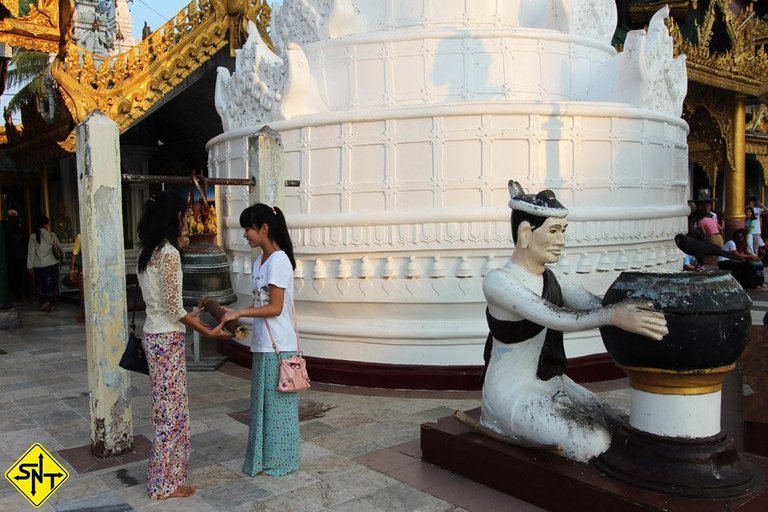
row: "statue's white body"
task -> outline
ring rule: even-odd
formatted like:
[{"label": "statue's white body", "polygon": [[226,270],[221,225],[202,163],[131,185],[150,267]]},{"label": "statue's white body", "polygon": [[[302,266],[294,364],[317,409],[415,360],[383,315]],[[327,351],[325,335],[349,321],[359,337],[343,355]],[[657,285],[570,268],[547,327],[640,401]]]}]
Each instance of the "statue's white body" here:
[{"label": "statue's white body", "polygon": [[[569,458],[586,461],[606,450],[611,442],[604,413],[618,417],[618,411],[603,400],[565,376],[557,376],[545,381],[537,378],[537,368],[546,333],[546,328],[531,339],[517,344],[504,344],[495,340],[492,354],[483,386],[483,408],[481,423],[489,429],[512,438],[521,444],[548,447]],[[543,317],[550,316],[543,326],[577,329],[580,324],[576,318],[566,321],[562,316],[558,318],[540,296],[543,284],[542,276],[533,274],[509,261],[503,268],[491,272],[484,278],[484,288],[491,315],[501,320],[518,321],[525,317],[512,309],[518,306],[507,305],[512,298],[540,312]],[[567,306],[573,309],[585,310],[599,307],[599,302],[579,285],[556,273]]]},{"label": "statue's white body", "polygon": [[[562,296],[562,306],[557,306],[543,297],[545,282],[545,266],[557,262],[562,252],[567,221],[564,216],[546,218],[538,228],[525,219],[517,227],[516,246],[511,259],[502,267],[487,274],[483,282],[483,291],[488,302],[488,314],[496,320],[516,323],[511,329],[521,330],[525,328],[518,322],[527,321],[544,328],[528,339],[506,344],[498,340],[495,331],[483,387],[483,408],[480,424],[518,444],[549,448],[569,458],[585,462],[605,451],[610,445],[610,425],[618,423],[623,415],[615,407],[574,382],[560,371],[540,376],[541,360],[548,330],[564,332],[596,328],[605,325],[613,325],[660,340],[667,332],[666,322],[662,314],[652,311],[652,305],[629,301],[603,308],[599,298],[553,269],[549,277],[556,281]],[[527,203],[517,200],[517,204],[525,207]],[[509,203],[515,209],[515,198]]]}]

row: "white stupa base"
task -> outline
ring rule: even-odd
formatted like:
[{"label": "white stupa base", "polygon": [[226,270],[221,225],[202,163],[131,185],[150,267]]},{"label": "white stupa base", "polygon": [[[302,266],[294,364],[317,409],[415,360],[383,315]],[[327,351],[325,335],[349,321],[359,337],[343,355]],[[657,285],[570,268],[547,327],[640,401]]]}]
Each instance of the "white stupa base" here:
[{"label": "white stupa base", "polygon": [[641,431],[661,436],[683,438],[702,438],[717,435],[721,430],[721,391],[698,395],[668,395],[652,393],[631,389],[630,426]]}]

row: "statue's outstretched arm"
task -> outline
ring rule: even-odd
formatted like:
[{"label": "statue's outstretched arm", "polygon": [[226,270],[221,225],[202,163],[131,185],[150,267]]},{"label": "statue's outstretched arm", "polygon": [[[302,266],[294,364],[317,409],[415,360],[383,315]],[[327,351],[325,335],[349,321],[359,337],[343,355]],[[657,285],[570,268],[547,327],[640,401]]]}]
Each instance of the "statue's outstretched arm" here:
[{"label": "statue's outstretched arm", "polygon": [[[658,340],[668,333],[666,322],[663,314],[653,310],[653,304],[631,299],[605,307],[596,304],[594,308],[577,310],[557,306],[547,301],[529,289],[511,273],[502,269],[498,269],[488,274],[483,282],[483,290],[488,303],[497,308],[514,313],[539,325],[564,332],[584,330],[611,325]],[[594,304],[596,297],[591,299],[585,295],[581,299]],[[564,296],[572,291],[566,287],[563,291]]]},{"label": "statue's outstretched arm", "polygon": [[[502,270],[497,270],[488,274],[483,282],[483,291],[489,304],[500,309],[512,312],[539,325],[564,332],[586,330],[610,324],[610,308],[595,307],[584,310],[576,310],[564,307],[559,307],[547,301],[529,289],[511,274]],[[592,302],[589,298],[585,296],[581,300]],[[565,296],[567,291],[563,290]]]}]

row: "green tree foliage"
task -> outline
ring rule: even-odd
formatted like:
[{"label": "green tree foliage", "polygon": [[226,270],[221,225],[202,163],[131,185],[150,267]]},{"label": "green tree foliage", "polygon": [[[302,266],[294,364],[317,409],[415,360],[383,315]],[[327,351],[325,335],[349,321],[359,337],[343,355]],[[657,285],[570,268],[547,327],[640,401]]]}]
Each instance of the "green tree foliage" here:
[{"label": "green tree foliage", "polygon": [[19,110],[21,106],[35,100],[47,100],[52,91],[52,86],[49,71],[50,55],[47,53],[18,49],[11,60],[6,85],[7,89],[23,85],[9,101],[6,108],[9,113]]}]

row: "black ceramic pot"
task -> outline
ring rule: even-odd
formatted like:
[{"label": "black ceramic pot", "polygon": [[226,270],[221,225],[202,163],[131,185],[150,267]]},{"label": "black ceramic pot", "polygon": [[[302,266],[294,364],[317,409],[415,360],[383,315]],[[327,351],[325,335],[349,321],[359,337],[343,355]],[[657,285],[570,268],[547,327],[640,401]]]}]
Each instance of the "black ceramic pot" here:
[{"label": "black ceramic pot", "polygon": [[[751,324],[751,301],[737,281],[728,273],[657,273],[623,272],[610,287],[603,300],[604,305],[616,304],[629,297],[650,302],[666,316],[669,332],[660,342],[613,327],[600,328],[607,351],[629,376],[633,390],[661,395],[677,395],[676,401],[688,395],[702,395],[721,391],[724,377],[731,369],[746,345]],[[763,485],[763,475],[753,464],[741,457],[733,441],[722,431],[710,437],[667,437],[641,431],[626,424],[614,432],[610,448],[593,462],[601,471],[630,484],[656,491],[701,498],[728,498],[750,494]],[[665,410],[649,411],[663,417]]]},{"label": "black ceramic pot", "polygon": [[735,362],[746,346],[751,320],[750,312],[751,300],[736,280],[728,272],[699,273],[689,272],[667,273],[623,272],[609,288],[603,300],[603,305],[615,304],[629,297],[652,302],[656,308],[664,313],[668,324],[669,333],[660,342],[613,327],[602,327],[600,331],[607,351],[620,366],[640,367],[679,371],[697,370],[727,366]]}]

